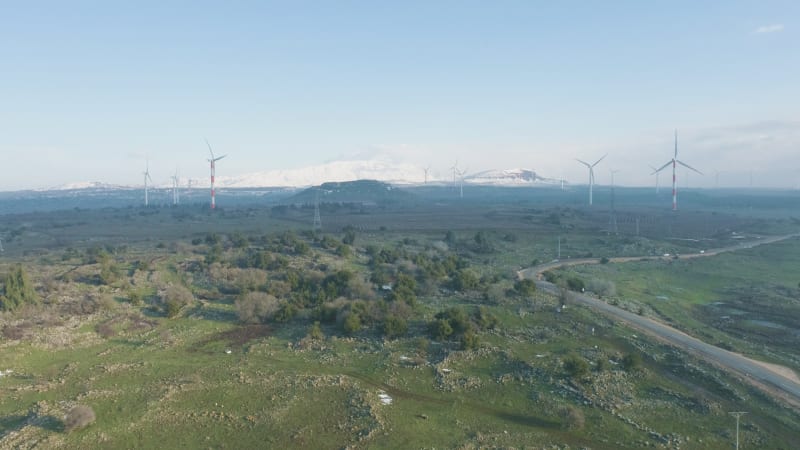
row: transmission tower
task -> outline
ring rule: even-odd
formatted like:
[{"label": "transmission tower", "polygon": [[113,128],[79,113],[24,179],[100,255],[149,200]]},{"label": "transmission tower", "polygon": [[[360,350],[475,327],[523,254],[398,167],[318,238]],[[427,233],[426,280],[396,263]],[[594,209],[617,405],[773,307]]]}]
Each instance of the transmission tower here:
[{"label": "transmission tower", "polygon": [[316,190],[314,208],[314,216],[312,228],[313,231],[321,231],[322,229],[321,219],[319,205],[319,190]]}]

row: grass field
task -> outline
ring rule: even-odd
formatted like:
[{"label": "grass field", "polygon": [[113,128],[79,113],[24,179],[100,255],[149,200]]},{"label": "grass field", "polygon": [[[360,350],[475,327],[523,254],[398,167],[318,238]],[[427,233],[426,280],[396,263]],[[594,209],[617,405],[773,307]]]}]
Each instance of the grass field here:
[{"label": "grass field", "polygon": [[[658,235],[657,220],[648,232],[612,234],[602,233],[601,214],[572,208],[498,203],[462,208],[369,209],[355,217],[349,209],[329,210],[323,218],[326,233],[316,236],[302,231],[310,221],[309,210],[233,209],[214,216],[192,209],[69,211],[8,216],[3,226],[8,236],[0,274],[21,262],[41,298],[40,304],[0,314],[0,448],[466,448],[499,447],[562,448],[731,448],[734,422],[726,412],[746,408],[741,441],[750,448],[791,448],[800,430],[798,412],[788,409],[707,364],[579,307],[560,310],[558,299],[542,293],[515,294],[515,270],[555,258],[557,237],[562,236],[562,257],[655,254],[729,244],[730,234],[719,229],[749,230],[752,219],[687,214],[672,229],[694,230],[702,243]],[[751,330],[766,321],[791,327],[774,316],[755,316],[743,325],[720,326],[714,322],[721,294],[736,292],[796,292],[797,241],[702,260],[598,265],[569,269],[582,277],[615,281],[618,301],[662,317],[713,342],[736,346],[785,364],[793,361],[792,341],[766,347]],[[267,293],[298,307],[291,319],[242,324],[236,305],[248,292]],[[456,335],[437,340],[429,327],[437,315],[455,306],[468,313],[479,343],[466,348]],[[299,299],[345,269],[361,281],[310,308]],[[415,301],[393,300],[373,278],[397,282],[404,273],[416,277]],[[64,428],[64,417],[74,405],[89,405],[97,415],[95,423],[68,433]],[[165,303],[173,286],[187,289],[192,298],[167,318]],[[404,316],[408,329],[395,338],[381,332],[388,313]],[[326,306],[339,308],[336,317],[321,322],[322,339],[310,339],[312,325]],[[352,332],[344,331],[344,317],[360,310],[363,326]],[[268,253],[265,269],[242,265],[258,252]],[[344,245],[342,227],[358,225],[354,243]],[[456,264],[432,278],[423,274],[433,264]],[[494,318],[491,326],[478,325],[478,312]],[[464,270],[476,275],[459,285]],[[777,231],[790,225],[770,222]],[[294,277],[309,276],[310,285]]]}]

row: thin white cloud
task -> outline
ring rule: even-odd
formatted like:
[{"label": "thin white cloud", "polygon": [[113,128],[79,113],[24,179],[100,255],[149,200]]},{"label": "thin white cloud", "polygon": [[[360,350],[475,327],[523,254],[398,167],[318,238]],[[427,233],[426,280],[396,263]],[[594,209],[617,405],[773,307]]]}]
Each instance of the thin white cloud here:
[{"label": "thin white cloud", "polygon": [[781,32],[784,28],[784,24],[772,24],[770,25],[760,26],[753,31],[757,34],[772,33]]}]

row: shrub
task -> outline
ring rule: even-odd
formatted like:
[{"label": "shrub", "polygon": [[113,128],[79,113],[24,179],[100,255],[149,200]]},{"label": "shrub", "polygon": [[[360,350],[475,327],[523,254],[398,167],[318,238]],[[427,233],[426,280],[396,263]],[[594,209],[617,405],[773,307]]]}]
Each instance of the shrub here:
[{"label": "shrub", "polygon": [[528,279],[523,279],[516,282],[514,286],[514,290],[520,295],[525,296],[529,296],[533,295],[536,291],[536,285],[534,280]]},{"label": "shrub", "polygon": [[433,337],[441,341],[445,339],[450,336],[453,332],[453,328],[451,326],[449,321],[445,319],[438,319],[431,323],[431,333]]},{"label": "shrub", "polygon": [[455,275],[453,279],[453,287],[455,290],[462,291],[474,290],[478,288],[480,284],[480,279],[475,271],[468,269],[460,269]]},{"label": "shrub", "polygon": [[324,340],[325,336],[321,328],[319,321],[315,321],[313,325],[309,329],[307,336],[309,338],[312,340]]},{"label": "shrub", "polygon": [[194,296],[188,288],[180,285],[170,285],[167,289],[163,297],[164,311],[166,316],[171,318],[176,316],[184,306],[191,304],[194,300]]},{"label": "shrub", "polygon": [[342,324],[343,330],[346,334],[351,335],[355,333],[361,329],[361,319],[358,314],[353,312],[349,312],[345,318]]},{"label": "shrub", "polygon": [[570,352],[563,360],[563,366],[566,372],[574,379],[582,379],[589,373],[589,366],[588,362],[578,355]]},{"label": "shrub", "polygon": [[583,412],[575,406],[569,405],[562,408],[559,412],[559,414],[562,420],[562,427],[568,429],[582,429],[585,424],[585,418]]},{"label": "shrub", "polygon": [[95,414],[91,407],[84,405],[77,405],[68,412],[64,420],[64,430],[69,433],[71,431],[85,427],[94,422],[96,418]]},{"label": "shrub", "polygon": [[406,320],[401,317],[394,315],[390,315],[385,318],[384,324],[384,328],[383,330],[385,335],[390,338],[398,337],[404,335],[407,331],[408,328]]},{"label": "shrub", "polygon": [[623,368],[627,371],[631,371],[639,369],[642,365],[642,361],[641,356],[637,353],[627,353],[623,358],[621,362]]},{"label": "shrub", "polygon": [[585,285],[584,281],[576,276],[571,276],[566,280],[567,286],[570,290],[575,291],[581,292],[585,289]]},{"label": "shrub", "polygon": [[602,297],[607,296],[612,296],[616,294],[616,287],[614,282],[609,280],[591,279],[587,284],[586,288],[590,291]]},{"label": "shrub", "polygon": [[0,298],[0,310],[13,310],[24,304],[38,303],[38,297],[29,278],[21,265],[15,265],[6,276],[4,282],[3,294]]},{"label": "shrub", "polygon": [[272,319],[278,310],[279,306],[279,300],[275,297],[269,294],[261,292],[249,292],[236,299],[235,306],[239,320],[244,323],[263,323]]},{"label": "shrub", "polygon": [[468,330],[464,332],[460,340],[462,350],[471,350],[476,349],[479,345],[479,337],[472,329],[468,329]]},{"label": "shrub", "polygon": [[477,324],[480,328],[484,330],[489,329],[494,329],[499,323],[499,321],[495,315],[491,313],[487,307],[483,306],[479,306],[477,316],[476,314],[475,320]]},{"label": "shrub", "polygon": [[143,301],[143,297],[141,293],[137,291],[131,290],[128,295],[128,299],[131,304],[135,306],[141,305]]}]

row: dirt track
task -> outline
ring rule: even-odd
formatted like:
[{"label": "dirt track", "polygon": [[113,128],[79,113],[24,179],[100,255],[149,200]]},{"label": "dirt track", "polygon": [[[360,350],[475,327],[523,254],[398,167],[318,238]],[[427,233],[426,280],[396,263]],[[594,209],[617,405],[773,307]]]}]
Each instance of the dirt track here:
[{"label": "dirt track", "polygon": [[[711,345],[655,320],[641,316],[608,304],[596,298],[583,294],[575,293],[576,302],[584,304],[668,343],[698,356],[726,370],[742,377],[745,381],[790,404],[796,408],[800,408],[800,384],[796,375],[788,368],[756,361],[739,354]],[[586,258],[564,261],[555,261],[519,271],[517,275],[521,278],[533,278],[541,289],[554,294],[558,293],[558,287],[542,279],[542,272],[559,267],[586,264],[600,264],[600,258]],[[757,241],[744,243],[734,246],[692,254],[681,255],[680,259],[705,257],[776,242],[800,236],[800,233],[764,238]],[[672,257],[622,257],[610,258],[610,262],[620,263],[645,259],[668,259]]]}]

